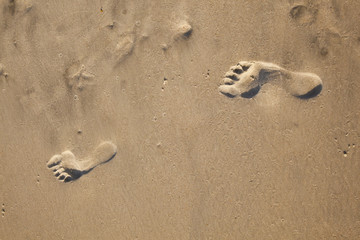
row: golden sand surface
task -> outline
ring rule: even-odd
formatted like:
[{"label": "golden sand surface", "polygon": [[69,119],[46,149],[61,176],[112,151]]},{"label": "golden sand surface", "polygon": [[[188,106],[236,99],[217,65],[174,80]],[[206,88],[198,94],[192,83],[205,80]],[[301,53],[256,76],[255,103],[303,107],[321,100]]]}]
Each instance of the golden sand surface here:
[{"label": "golden sand surface", "polygon": [[242,239],[360,239],[360,83],[360,1],[352,0],[196,0],[0,0],[0,240],[27,239],[103,239]]}]

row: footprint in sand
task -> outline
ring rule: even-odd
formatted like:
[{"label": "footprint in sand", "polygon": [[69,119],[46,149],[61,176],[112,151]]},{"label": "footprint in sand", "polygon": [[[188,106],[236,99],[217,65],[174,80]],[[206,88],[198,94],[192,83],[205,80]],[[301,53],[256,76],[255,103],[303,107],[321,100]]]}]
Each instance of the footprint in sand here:
[{"label": "footprint in sand", "polygon": [[8,73],[4,71],[4,67],[5,68],[3,64],[0,63],[0,77],[3,76],[6,78],[8,77]]},{"label": "footprint in sand", "polygon": [[318,9],[310,4],[308,6],[300,4],[297,4],[293,6],[290,11],[290,17],[297,23],[301,25],[307,25],[311,24],[315,22],[317,17]]},{"label": "footprint in sand", "polygon": [[174,41],[176,41],[180,39],[188,39],[192,35],[193,29],[191,25],[186,21],[182,21],[181,23],[176,26],[174,35],[173,36]]},{"label": "footprint in sand", "polygon": [[118,64],[124,61],[133,51],[135,47],[135,43],[137,39],[136,40],[136,35],[135,31],[131,31],[129,32],[123,32],[125,33],[121,34],[120,39],[119,39],[114,52],[115,52]]},{"label": "footprint in sand", "polygon": [[76,72],[73,74],[71,74],[67,73],[73,69],[70,68],[75,68],[76,64],[75,63],[73,67],[72,65],[69,69],[67,69],[65,73],[66,81],[67,86],[71,89],[79,90],[80,91],[84,90],[86,86],[92,85],[95,84],[94,79],[95,75],[87,71],[85,65],[81,65],[80,69]]},{"label": "footprint in sand", "polygon": [[4,89],[5,84],[9,83],[8,82],[8,73],[4,71],[4,65],[0,63],[0,86],[1,86],[3,91],[5,91],[5,87]]},{"label": "footprint in sand", "polygon": [[322,91],[322,80],[316,74],[303,72],[293,72],[280,67],[280,66],[270,63],[255,61],[241,61],[236,66],[232,66],[229,71],[225,74],[225,78],[223,80],[223,84],[219,87],[219,91],[223,94],[229,97],[233,97],[240,96],[246,98],[252,98],[258,93],[263,85],[269,82],[274,82],[278,83],[293,96],[303,99],[311,98],[316,96]]},{"label": "footprint in sand", "polygon": [[76,158],[74,154],[70,151],[65,151],[59,155],[55,155],[49,160],[47,164],[48,168],[52,170],[59,181],[66,182],[72,181],[77,179],[83,175],[89,172],[93,169],[99,165],[107,162],[111,160],[115,156],[117,151],[117,147],[113,143],[109,142],[103,142],[97,147],[91,155],[84,159],[80,160]]},{"label": "footprint in sand", "polygon": [[184,20],[173,26],[172,30],[173,34],[171,40],[167,43],[165,43],[161,44],[161,48],[165,51],[172,47],[176,42],[184,41],[189,40],[193,32],[193,28],[192,27],[187,21]]}]

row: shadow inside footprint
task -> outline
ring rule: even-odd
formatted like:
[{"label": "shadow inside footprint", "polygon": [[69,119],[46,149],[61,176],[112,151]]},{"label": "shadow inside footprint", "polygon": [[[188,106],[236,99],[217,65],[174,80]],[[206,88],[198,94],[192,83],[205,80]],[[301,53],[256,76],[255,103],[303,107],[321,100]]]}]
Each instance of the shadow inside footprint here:
[{"label": "shadow inside footprint", "polygon": [[[76,178],[73,179],[75,180],[80,177],[84,174],[86,174],[92,171],[96,166],[93,167],[88,169],[89,170],[79,171],[79,173],[80,175]],[[105,164],[106,163],[110,161],[116,156],[117,152],[115,152],[108,160],[104,160],[106,161],[100,163],[99,165]],[[72,172],[71,174],[73,174]]]},{"label": "shadow inside footprint", "polygon": [[233,95],[229,93],[223,92],[220,93],[230,98],[235,98],[236,96],[237,95]]},{"label": "shadow inside footprint", "polygon": [[254,88],[253,88],[246,92],[240,94],[241,97],[246,98],[251,98],[255,96],[260,90],[260,86],[259,85],[257,86]]},{"label": "shadow inside footprint", "polygon": [[298,98],[303,99],[309,99],[317,96],[322,90],[322,86],[321,84],[317,86],[307,93],[303,95],[297,96]]},{"label": "shadow inside footprint", "polygon": [[64,179],[64,182],[68,182],[77,180],[78,179],[84,174],[86,173],[85,171],[81,171],[73,169],[72,170],[66,171],[71,177],[71,178]]}]

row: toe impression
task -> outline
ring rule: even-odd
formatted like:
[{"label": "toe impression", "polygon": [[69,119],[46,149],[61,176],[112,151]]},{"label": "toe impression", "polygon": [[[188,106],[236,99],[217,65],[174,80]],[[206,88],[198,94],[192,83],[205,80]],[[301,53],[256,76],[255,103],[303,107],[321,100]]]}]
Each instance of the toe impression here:
[{"label": "toe impression", "polygon": [[219,87],[219,91],[223,94],[227,96],[232,98],[238,96],[240,93],[236,88],[231,85],[222,85]]}]

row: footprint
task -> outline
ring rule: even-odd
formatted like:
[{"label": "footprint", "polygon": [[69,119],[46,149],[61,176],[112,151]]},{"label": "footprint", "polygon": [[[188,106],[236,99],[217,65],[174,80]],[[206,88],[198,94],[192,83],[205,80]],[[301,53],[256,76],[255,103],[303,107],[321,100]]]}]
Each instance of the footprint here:
[{"label": "footprint", "polygon": [[5,204],[2,204],[1,214],[3,218],[4,216],[5,218]]},{"label": "footprint", "polygon": [[5,66],[4,65],[0,63],[0,77],[3,76],[6,78],[8,77],[8,73],[4,71]]},{"label": "footprint", "polygon": [[174,40],[176,41],[180,39],[186,39],[190,38],[191,34],[192,34],[193,30],[192,26],[186,21],[183,21],[177,25],[175,29],[175,33],[173,37]]},{"label": "footprint", "polygon": [[223,94],[229,97],[233,97],[240,96],[246,98],[253,98],[260,90],[262,85],[275,80],[280,80],[280,85],[286,89],[293,96],[303,99],[314,97],[320,93],[322,89],[322,81],[319,76],[311,73],[299,72],[293,72],[282,68],[276,64],[256,61],[241,61],[236,66],[232,66],[229,71],[225,74],[225,78],[223,80],[223,85],[219,86],[219,91]]},{"label": "footprint", "polygon": [[8,2],[7,7],[4,7],[3,11],[4,13],[8,12],[13,16],[18,12],[22,13],[26,13],[30,11],[33,7],[32,3],[26,0],[20,0],[14,1],[16,0],[8,0]]},{"label": "footprint", "polygon": [[72,181],[77,179],[83,175],[89,172],[96,167],[101,164],[105,163],[109,161],[116,155],[117,151],[117,147],[113,143],[109,142],[103,142],[97,147],[91,155],[86,158],[82,160],[77,159],[74,154],[70,151],[65,151],[59,155],[55,155],[48,161],[47,166],[53,171],[55,176],[59,181],[66,182]]},{"label": "footprint", "polygon": [[4,74],[4,65],[0,63],[0,76]]},{"label": "footprint", "polygon": [[290,11],[290,16],[293,20],[302,25],[312,24],[316,19],[318,10],[315,8],[311,6],[307,6],[299,4],[292,7]]},{"label": "footprint", "polygon": [[70,74],[68,73],[72,70],[70,68],[74,68],[76,66],[72,66],[68,69],[67,69],[65,73],[66,83],[69,88],[81,91],[87,86],[95,84],[94,83],[94,79],[95,75],[87,71],[85,65],[81,65],[80,69],[75,72],[74,74]]},{"label": "footprint", "polygon": [[117,57],[117,62],[120,63],[124,61],[133,51],[135,46],[136,39],[136,35],[134,31],[130,31],[132,32],[126,32],[121,35],[115,49],[115,53]]},{"label": "footprint", "polygon": [[5,68],[3,64],[0,63],[0,84],[4,84],[8,83],[8,73],[4,71],[4,67]]},{"label": "footprint", "polygon": [[172,47],[172,46],[178,42],[189,40],[193,32],[193,28],[192,27],[186,20],[182,20],[177,24],[172,27],[171,31],[173,32],[172,37],[167,43],[162,43],[161,46],[162,50],[166,51],[167,50]]}]

